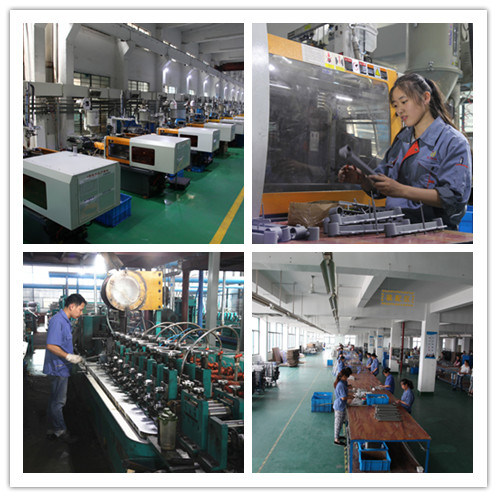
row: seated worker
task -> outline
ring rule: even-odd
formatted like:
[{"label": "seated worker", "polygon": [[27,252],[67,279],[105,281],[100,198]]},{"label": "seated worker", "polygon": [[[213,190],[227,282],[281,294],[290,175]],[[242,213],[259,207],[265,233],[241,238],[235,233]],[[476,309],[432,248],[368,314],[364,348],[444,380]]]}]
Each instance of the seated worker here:
[{"label": "seated worker", "polygon": [[380,385],[380,386],[376,388],[382,388],[387,390],[391,393],[394,394],[395,386],[395,384],[393,376],[392,376],[390,368],[387,367],[383,369],[383,373],[385,377],[385,381],[384,385]]},{"label": "seated worker", "polygon": [[358,354],[358,358],[360,363],[361,362],[362,364],[363,358],[363,354],[362,349],[359,349]]},{"label": "seated worker", "polygon": [[462,380],[464,376],[471,373],[471,369],[469,365],[469,361],[465,360],[463,365],[460,368],[457,374],[456,381],[456,382],[452,389],[455,390],[459,388],[462,392],[463,389],[462,384]]},{"label": "seated worker", "polygon": [[372,353],[374,354],[371,354],[372,360],[370,368],[371,373],[375,376],[377,376],[379,372],[379,363],[376,354]]},{"label": "seated worker", "polygon": [[406,379],[402,379],[400,383],[401,387],[404,391],[400,400],[395,401],[393,405],[399,405],[403,407],[411,414],[411,409],[414,402],[414,396],[413,391],[414,385],[410,380]]}]

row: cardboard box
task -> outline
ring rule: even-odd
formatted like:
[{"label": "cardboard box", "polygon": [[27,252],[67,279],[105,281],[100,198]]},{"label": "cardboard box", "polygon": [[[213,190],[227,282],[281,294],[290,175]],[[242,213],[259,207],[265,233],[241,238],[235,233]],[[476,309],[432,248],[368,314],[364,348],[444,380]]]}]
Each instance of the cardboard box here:
[{"label": "cardboard box", "polygon": [[312,202],[290,202],[288,216],[288,225],[292,226],[301,225],[307,227],[321,226],[323,220],[327,217],[330,208],[338,206],[338,202],[324,201],[316,201]]}]

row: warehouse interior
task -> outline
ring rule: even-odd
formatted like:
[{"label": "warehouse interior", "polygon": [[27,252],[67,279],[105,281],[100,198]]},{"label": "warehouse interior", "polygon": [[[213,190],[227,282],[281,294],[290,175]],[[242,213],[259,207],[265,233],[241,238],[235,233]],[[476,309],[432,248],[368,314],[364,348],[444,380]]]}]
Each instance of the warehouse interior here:
[{"label": "warehouse interior", "polygon": [[242,243],[243,239],[244,86],[244,31],[242,23],[141,23],[24,23],[23,28],[23,209],[25,243]]},{"label": "warehouse interior", "polygon": [[[29,253],[25,252],[23,263],[23,363],[22,437],[23,473],[243,473],[244,449],[244,412],[243,253],[133,253],[129,252],[99,253]],[[82,315],[72,322],[72,342],[75,354],[83,358],[81,362],[72,366],[63,413],[70,439],[49,437],[47,408],[53,374],[44,374],[47,337],[51,321],[66,309],[66,299],[75,292],[87,300]]]},{"label": "warehouse interior", "polygon": [[[473,156],[473,23],[283,23],[253,24],[253,53],[254,121],[254,149],[252,203],[252,243],[276,244],[363,243],[388,244],[397,243],[473,243],[473,171],[463,182],[456,181],[464,199],[458,222],[448,222],[443,209],[432,214],[422,201],[400,203],[398,212],[392,212],[394,203],[387,194],[368,193],[357,183],[341,178],[344,165],[353,166],[370,175],[380,165],[405,123],[389,102],[389,93],[402,75],[414,73],[434,81],[440,89],[444,106],[456,129],[463,134],[468,157]],[[412,185],[421,188],[437,188],[443,183],[437,175],[436,183],[422,180]],[[333,218],[337,207],[343,210],[347,220]],[[415,160],[417,154],[403,155],[405,159]],[[399,175],[400,184],[412,184]],[[485,68],[475,65],[475,73]],[[418,209],[414,216],[409,209]]]},{"label": "warehouse interior", "polygon": [[[252,413],[253,436],[252,464],[254,473],[332,473],[387,472],[473,473],[473,274],[472,253],[391,253],[387,252],[253,253],[252,296]],[[400,421],[379,421],[369,398],[386,379],[384,368],[389,368],[395,384],[395,391],[388,401],[390,405],[402,396],[401,380],[408,379],[413,383],[414,402],[411,414],[404,412]],[[343,446],[333,445],[333,431],[336,370],[339,346],[344,348],[346,366],[351,366],[352,374],[348,381],[351,404],[347,408],[348,422]],[[364,444],[386,444],[387,449],[371,467],[357,459]],[[380,373],[375,377],[366,368],[367,352],[377,354]],[[459,369],[455,361],[459,358],[470,363],[470,372],[462,376],[460,387],[454,390]]]}]

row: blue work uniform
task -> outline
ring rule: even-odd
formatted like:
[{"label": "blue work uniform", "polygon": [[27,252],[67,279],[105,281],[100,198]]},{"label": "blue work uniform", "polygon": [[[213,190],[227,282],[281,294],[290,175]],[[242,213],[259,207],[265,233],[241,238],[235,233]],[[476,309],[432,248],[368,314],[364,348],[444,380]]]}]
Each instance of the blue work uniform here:
[{"label": "blue work uniform", "polygon": [[407,388],[409,389],[404,390],[403,394],[401,398],[401,401],[406,403],[408,405],[403,404],[399,404],[403,407],[410,413],[411,413],[411,408],[414,401],[414,395],[411,389]]},{"label": "blue work uniform", "polygon": [[[46,345],[56,345],[69,354],[73,354],[72,327],[68,317],[62,309],[50,319],[48,326]],[[47,349],[45,353],[43,372],[48,375],[53,376],[69,377],[71,373],[72,364],[62,358],[55,355]]]},{"label": "blue work uniform", "polygon": [[379,371],[378,369],[379,365],[378,361],[375,357],[372,361],[370,371],[376,376],[378,375]]},{"label": "blue work uniform", "polygon": [[337,374],[341,372],[345,367],[346,366],[345,361],[338,361],[337,368]]},{"label": "blue work uniform", "polygon": [[338,383],[335,389],[335,400],[333,404],[334,410],[339,411],[344,411],[346,407],[346,400],[341,399],[347,397],[348,393],[348,389],[347,382],[341,379]]},{"label": "blue work uniform", "polygon": [[459,223],[464,215],[471,191],[472,169],[472,160],[470,146],[463,134],[444,122],[441,117],[437,117],[418,139],[413,141],[413,127],[406,127],[400,131],[384,158],[374,171],[378,174],[383,174],[402,184],[425,189],[437,189],[443,208],[433,207],[402,198],[386,197],[386,209],[402,208],[404,215],[414,223],[422,221],[419,209],[422,204],[425,221],[441,218],[448,229],[457,230]]},{"label": "blue work uniform", "polygon": [[372,363],[372,358],[368,358],[366,365],[366,367],[370,367]]},{"label": "blue work uniform", "polygon": [[395,389],[395,385],[393,376],[390,374],[386,377],[385,382],[386,389],[393,394]]}]

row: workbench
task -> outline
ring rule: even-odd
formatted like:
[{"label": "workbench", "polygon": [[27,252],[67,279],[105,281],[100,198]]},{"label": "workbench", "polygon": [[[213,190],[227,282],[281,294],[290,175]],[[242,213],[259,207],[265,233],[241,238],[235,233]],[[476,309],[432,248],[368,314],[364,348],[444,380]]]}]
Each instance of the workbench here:
[{"label": "workbench", "polygon": [[[348,472],[359,472],[358,451],[354,450],[356,444],[369,442],[382,442],[387,443],[392,461],[390,472],[418,472],[417,463],[406,444],[410,442],[426,443],[426,454],[424,468],[424,472],[427,472],[431,438],[405,409],[399,406],[401,421],[379,421],[374,418],[375,406],[361,406],[347,406],[347,413],[348,420],[347,437]],[[356,389],[366,390],[370,391],[381,384],[377,378],[367,371],[353,372],[354,381],[349,379],[349,393]],[[373,392],[385,394],[389,397],[389,404],[398,399],[385,389]]]},{"label": "workbench", "polygon": [[[457,375],[460,368],[452,366],[446,366],[437,364],[436,373],[436,378],[453,386],[455,386],[455,382],[452,375]],[[471,373],[467,374],[464,374],[462,381],[462,385],[463,389],[467,391],[469,388]],[[466,383],[466,385],[463,384]]]},{"label": "workbench", "polygon": [[473,234],[464,232],[445,230],[434,232],[412,234],[399,236],[388,238],[383,234],[371,234],[329,237],[324,234],[321,227],[319,240],[315,241],[301,240],[291,240],[286,244],[466,244],[473,243]]}]

